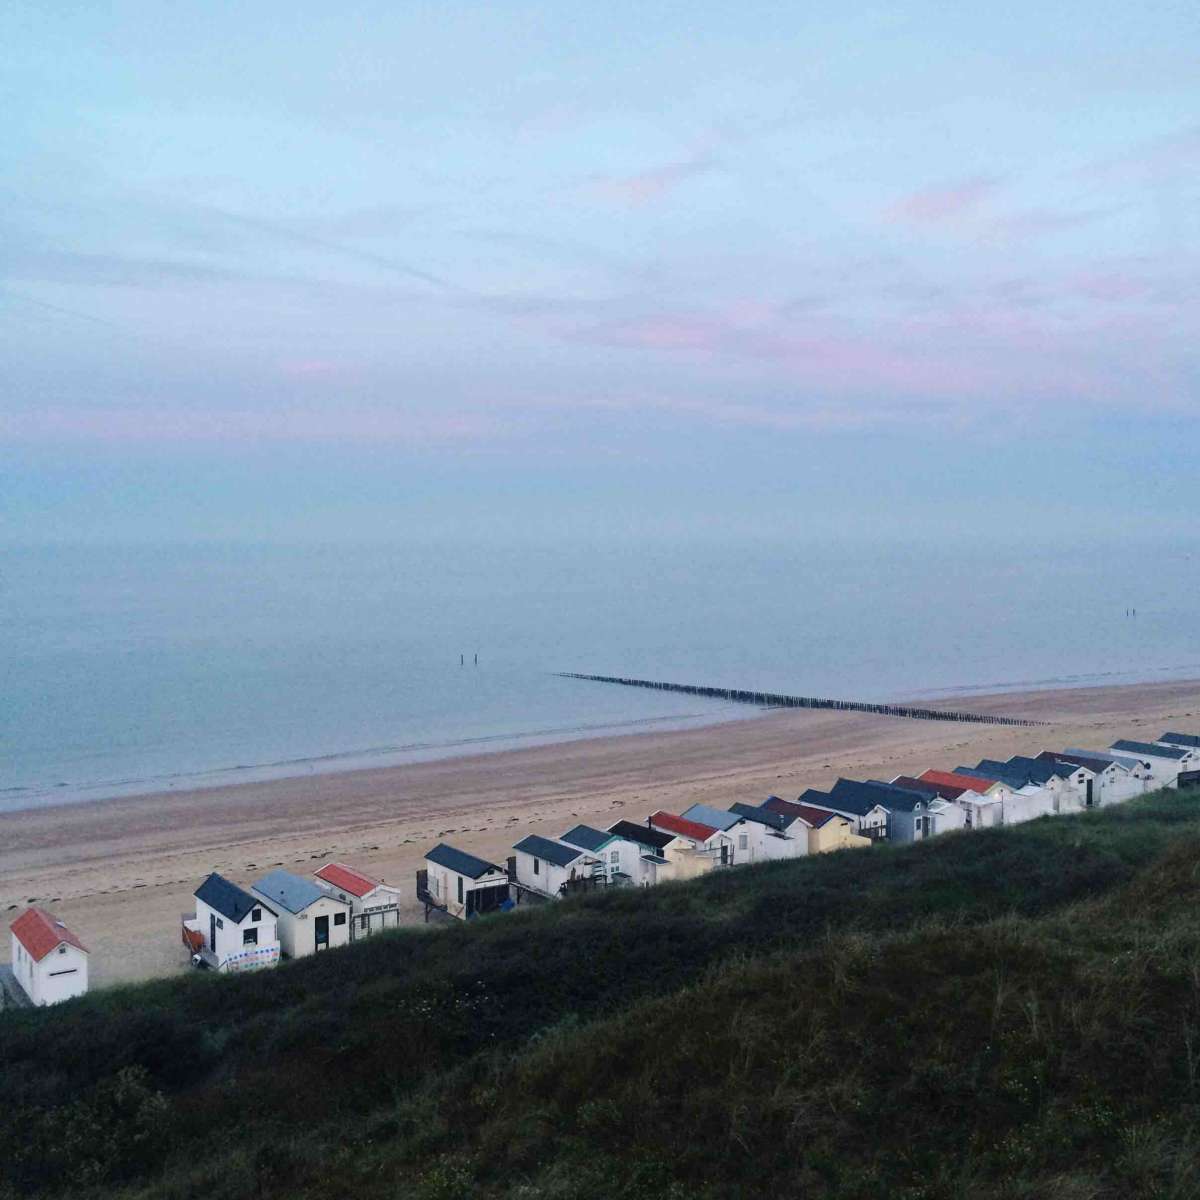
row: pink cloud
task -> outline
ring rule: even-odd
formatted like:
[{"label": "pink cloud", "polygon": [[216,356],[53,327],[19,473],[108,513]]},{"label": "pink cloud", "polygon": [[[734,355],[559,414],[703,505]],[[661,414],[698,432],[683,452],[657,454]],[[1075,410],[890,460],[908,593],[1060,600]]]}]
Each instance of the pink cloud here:
[{"label": "pink cloud", "polygon": [[[1023,405],[1062,402],[1085,405],[1145,402],[1146,358],[1161,361],[1167,374],[1178,369],[1180,348],[1152,322],[1132,322],[1126,312],[1110,318],[1101,310],[1080,309],[1070,298],[1079,294],[1063,284],[1060,302],[1051,309],[995,294],[958,295],[917,315],[880,317],[868,325],[831,317],[792,321],[779,314],[747,323],[738,307],[729,311],[660,313],[565,331],[567,339],[700,363],[706,388],[718,380],[731,388],[767,389],[851,405],[873,425],[906,405],[937,403],[985,412],[1016,411]],[[839,407],[834,410],[840,423],[856,420]],[[754,414],[732,410],[746,424]]]},{"label": "pink cloud", "polygon": [[586,190],[589,195],[607,202],[630,207],[641,207],[665,197],[686,181],[714,169],[714,161],[706,154],[697,154],[678,161],[627,175],[611,175],[595,177],[587,186]]},{"label": "pink cloud", "polygon": [[976,177],[951,184],[920,190],[898,200],[885,210],[886,219],[898,223],[921,225],[936,225],[955,222],[975,214],[998,189],[999,180],[989,177]]}]

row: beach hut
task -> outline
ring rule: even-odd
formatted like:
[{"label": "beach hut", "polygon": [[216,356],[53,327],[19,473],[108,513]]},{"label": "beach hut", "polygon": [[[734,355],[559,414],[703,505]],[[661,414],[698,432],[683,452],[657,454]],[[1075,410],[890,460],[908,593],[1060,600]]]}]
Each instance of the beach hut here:
[{"label": "beach hut", "polygon": [[873,798],[888,811],[888,840],[900,843],[908,843],[927,839],[945,830],[939,828],[939,818],[945,823],[952,821],[954,827],[961,827],[962,819],[961,813],[942,802],[934,790],[902,788],[879,780],[859,781],[839,779],[831,790],[831,796],[836,803],[843,796],[860,797],[867,801]]},{"label": "beach hut", "polygon": [[979,778],[931,769],[912,779],[915,784],[932,787],[940,797],[962,809],[964,814],[964,828],[977,829],[1003,824],[1003,799],[1012,791],[1008,785],[998,781],[987,781]]},{"label": "beach hut", "polygon": [[314,872],[317,879],[327,884],[338,898],[349,903],[351,907],[350,940],[357,940],[388,928],[396,928],[400,923],[400,890],[345,864],[333,862],[326,864]]},{"label": "beach hut", "polygon": [[674,840],[666,847],[666,856],[676,863],[676,877],[682,879],[705,873],[717,867],[732,866],[734,861],[734,840],[725,831],[704,823],[686,819],[679,815],[660,810],[648,817],[647,824],[660,832],[673,835]]},{"label": "beach hut", "polygon": [[846,816],[831,810],[788,801],[772,795],[760,806],[762,810],[780,815],[786,823],[783,827],[798,842],[804,834],[808,844],[807,854],[818,854],[846,848],[871,846],[873,839],[857,834],[855,822]]},{"label": "beach hut", "polygon": [[[734,805],[726,810],[703,804],[694,804],[681,814],[683,818],[714,827],[732,839],[731,865],[743,865],[763,861],[794,857],[807,852],[806,845],[800,849],[784,831],[763,818],[761,810],[745,805]],[[753,815],[747,817],[745,808]]]},{"label": "beach hut", "polygon": [[959,766],[954,773],[963,776],[973,776],[988,783],[1001,782],[1006,785],[1003,803],[1003,824],[1008,825],[1018,824],[1057,812],[1057,797],[1053,791],[1043,786],[1027,782],[1027,776],[1022,773],[1003,772],[993,769]]},{"label": "beach hut", "polygon": [[1156,744],[1200,752],[1200,735],[1168,731],[1156,739]]},{"label": "beach hut", "polygon": [[1091,771],[1093,776],[1093,804],[1098,808],[1122,802],[1142,793],[1145,784],[1139,773],[1135,773],[1141,765],[1135,760],[1127,760],[1123,763],[1108,755],[1092,755],[1070,750],[1059,752],[1041,752],[1040,757],[1076,764]]},{"label": "beach hut", "polygon": [[450,916],[464,920],[510,907],[509,877],[505,868],[444,843],[439,843],[425,855],[425,869],[418,873],[418,897],[430,907],[440,909]]},{"label": "beach hut", "polygon": [[853,823],[855,833],[874,841],[887,840],[890,813],[876,794],[868,796],[849,794],[844,790],[835,798],[833,794],[810,788],[800,795],[797,802],[800,806],[838,814]]},{"label": "beach hut", "polygon": [[625,820],[620,820],[609,827],[609,831],[636,846],[639,852],[635,867],[634,882],[639,886],[653,886],[676,878],[676,863],[667,857],[666,850],[678,841],[674,835],[663,833],[648,826]]},{"label": "beach hut", "polygon": [[781,831],[761,821],[751,821],[740,813],[699,803],[693,805],[680,814],[683,818],[711,826],[725,834],[732,841],[730,865],[745,865],[770,859],[795,857],[794,848],[789,846],[790,839]]},{"label": "beach hut", "polygon": [[54,915],[35,905],[27,909],[11,923],[11,968],[0,985],[14,1004],[40,1006],[56,1004],[87,992],[89,951],[79,937]]},{"label": "beach hut", "polygon": [[279,869],[268,874],[251,886],[250,893],[274,908],[277,915],[277,930],[282,952],[290,958],[299,958],[349,943],[351,903],[342,898],[327,884]]},{"label": "beach hut", "polygon": [[703,804],[698,803],[691,806],[679,814],[683,818],[701,823],[726,832],[745,818],[730,811]]},{"label": "beach hut", "polygon": [[1135,756],[1121,754],[1107,749],[1101,750],[1087,748],[1069,747],[1065,753],[1069,756],[1077,756],[1099,760],[1110,760],[1125,768],[1129,773],[1131,784],[1136,781],[1138,790],[1136,794],[1141,794],[1154,789],[1154,774],[1149,762]]},{"label": "beach hut", "polygon": [[[1002,798],[969,787],[931,782],[923,777],[899,776],[891,780],[894,786],[915,790],[929,790],[936,796],[937,800],[961,813],[961,817],[948,815],[936,803],[932,805],[939,833],[955,828],[976,829],[1002,824]],[[981,789],[985,787],[983,780],[975,780]]]},{"label": "beach hut", "polygon": [[923,772],[917,778],[920,783],[935,786],[943,798],[956,799],[941,789],[958,787],[964,790],[1001,802],[1012,789],[1011,785],[997,779],[991,780],[984,780],[977,774],[966,775],[942,770],[932,769]]},{"label": "beach hut", "polygon": [[274,966],[279,962],[281,949],[277,929],[277,914],[271,906],[214,872],[209,875],[195,892],[196,912],[183,920],[184,942],[192,950],[194,962],[224,972],[240,972]]},{"label": "beach hut", "polygon": [[1133,756],[1143,760],[1150,769],[1152,786],[1177,788],[1179,773],[1195,771],[1200,765],[1200,750],[1154,743],[1147,743],[1125,739],[1121,739],[1113,742],[1109,749],[1114,753]]},{"label": "beach hut", "polygon": [[753,863],[808,856],[808,829],[802,825],[794,833],[789,830],[790,822],[780,814],[741,802],[730,805],[730,813],[741,818],[741,822],[730,830],[737,839],[735,851],[738,864]]},{"label": "beach hut", "polygon": [[557,899],[607,882],[604,865],[599,857],[578,847],[536,835],[529,835],[514,845],[513,870],[510,874],[518,887],[518,903],[522,892]]},{"label": "beach hut", "polygon": [[1200,788],[1200,735],[1167,731],[1157,739],[1157,744],[1187,750],[1192,753],[1192,761],[1179,772],[1176,782],[1178,788],[1191,790]]},{"label": "beach hut", "polygon": [[1064,814],[1082,811],[1096,804],[1095,773],[1087,767],[1052,757],[1014,756],[1005,761],[981,760],[979,767],[984,770],[996,768],[1018,778],[1024,778],[1027,784],[1044,787],[1055,796],[1055,813]]},{"label": "beach hut", "polygon": [[639,875],[638,860],[641,854],[641,846],[610,831],[599,830],[580,823],[568,830],[558,840],[570,846],[586,851],[601,861],[609,885],[628,886],[635,883]]},{"label": "beach hut", "polygon": [[[969,815],[966,808],[953,800],[942,796],[936,785],[923,783],[910,777],[900,776],[884,785],[910,795],[914,794],[924,797],[923,802],[905,811],[911,813],[913,840],[922,840],[968,827]],[[907,818],[902,818],[907,826]],[[882,781],[870,781],[877,784]]]}]

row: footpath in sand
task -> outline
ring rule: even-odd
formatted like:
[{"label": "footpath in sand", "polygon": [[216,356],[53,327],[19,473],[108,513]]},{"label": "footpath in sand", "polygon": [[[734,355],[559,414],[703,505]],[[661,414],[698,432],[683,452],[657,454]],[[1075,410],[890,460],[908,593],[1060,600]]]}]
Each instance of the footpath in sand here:
[{"label": "footpath in sand", "polygon": [[885,778],[992,757],[1078,745],[1101,748],[1120,735],[1153,739],[1168,727],[1200,733],[1200,681],[954,698],[931,706],[1019,716],[1051,722],[1041,729],[945,723],[836,712],[788,710],[698,729],[614,736],[433,762],[124,798],[0,814],[0,912],[10,920],[26,902],[49,906],[75,929],[90,947],[94,986],[171,974],[187,968],[179,933],[179,914],[191,911],[194,886],[213,869],[244,885],[278,865],[304,875],[328,858],[342,859],[403,888],[411,898],[404,919],[420,924],[413,879],[425,851],[442,838],[502,865],[513,842],[529,831],[553,837],[579,821],[603,827],[622,817],[640,821],[657,808],[677,811],[693,803],[759,802],[772,792],[791,799],[808,787],[826,787],[840,775]]}]

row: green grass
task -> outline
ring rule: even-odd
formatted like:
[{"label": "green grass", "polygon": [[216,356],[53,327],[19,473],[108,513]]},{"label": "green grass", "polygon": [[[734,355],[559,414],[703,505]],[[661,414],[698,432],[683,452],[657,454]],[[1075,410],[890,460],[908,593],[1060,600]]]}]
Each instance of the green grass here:
[{"label": "green grass", "polygon": [[431,932],[402,932],[267,972],[229,979],[203,975],[99,993],[48,1012],[5,1014],[0,1031],[0,1196],[140,1197],[434,1197],[565,1198],[602,1192],[633,1197],[837,1196],[842,1197],[1189,1197],[1200,1195],[1200,802],[1163,793],[1101,813],[736,871],[649,891],[617,892]]}]

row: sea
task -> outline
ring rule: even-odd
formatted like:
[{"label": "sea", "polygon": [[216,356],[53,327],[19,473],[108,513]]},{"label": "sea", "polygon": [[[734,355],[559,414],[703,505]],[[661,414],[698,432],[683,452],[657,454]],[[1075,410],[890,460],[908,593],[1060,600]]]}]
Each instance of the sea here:
[{"label": "sea", "polygon": [[9,546],[0,553],[0,613],[3,619],[0,811],[165,790],[375,766],[614,733],[688,726],[748,717],[754,709],[694,697],[565,679],[558,672],[583,672],[861,700],[891,700],[1200,677],[1200,545],[1174,541],[1066,546],[800,543],[764,540],[543,545],[432,542],[322,545],[193,544]]}]

